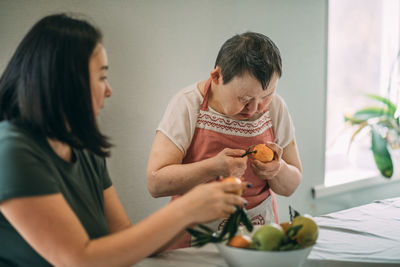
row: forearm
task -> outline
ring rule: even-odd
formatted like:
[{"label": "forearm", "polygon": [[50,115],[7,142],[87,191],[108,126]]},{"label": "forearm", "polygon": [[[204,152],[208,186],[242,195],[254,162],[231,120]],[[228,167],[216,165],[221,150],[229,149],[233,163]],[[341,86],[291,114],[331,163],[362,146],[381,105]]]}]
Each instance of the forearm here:
[{"label": "forearm", "polygon": [[300,183],[302,178],[302,174],[300,170],[295,166],[289,164],[282,160],[282,166],[278,174],[273,178],[268,181],[270,188],[277,194],[285,196],[289,196],[294,193],[294,192]]},{"label": "forearm", "polygon": [[185,210],[181,207],[176,207],[182,203],[174,202],[160,210],[137,224],[127,229],[111,235],[91,241],[87,245],[82,255],[81,261],[84,266],[129,266],[152,254],[161,248],[165,244],[176,236],[191,223],[185,214]]},{"label": "forearm", "polygon": [[185,193],[197,185],[204,183],[216,177],[221,173],[215,167],[211,158],[194,163],[186,164],[174,164],[166,166],[156,171],[148,172],[148,188],[153,197],[158,197],[171,196]]}]

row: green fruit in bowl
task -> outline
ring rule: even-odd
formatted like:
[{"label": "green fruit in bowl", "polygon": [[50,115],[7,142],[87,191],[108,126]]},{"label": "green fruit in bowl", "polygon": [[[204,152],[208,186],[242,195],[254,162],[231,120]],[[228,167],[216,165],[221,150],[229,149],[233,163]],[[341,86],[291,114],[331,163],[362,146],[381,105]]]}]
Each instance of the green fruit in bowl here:
[{"label": "green fruit in bowl", "polygon": [[[318,227],[316,223],[312,218],[312,217],[308,215],[303,215],[305,216],[298,216],[293,219],[291,226],[292,228],[294,227],[301,226],[299,230],[293,235],[290,236],[290,239],[295,240],[300,246],[305,247],[312,245],[315,243],[318,237]],[[289,227],[288,232],[291,231]]]},{"label": "green fruit in bowl", "polygon": [[282,242],[284,237],[284,233],[282,228],[280,225],[273,223],[265,225],[264,225],[259,228],[254,234],[252,237],[252,248],[254,248],[258,250],[270,251],[274,250],[278,250],[278,249]]}]

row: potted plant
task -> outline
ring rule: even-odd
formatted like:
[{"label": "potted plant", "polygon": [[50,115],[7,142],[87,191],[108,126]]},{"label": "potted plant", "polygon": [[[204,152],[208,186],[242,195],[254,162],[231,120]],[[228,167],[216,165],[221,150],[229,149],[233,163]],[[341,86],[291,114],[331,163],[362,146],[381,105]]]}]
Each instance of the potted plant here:
[{"label": "potted plant", "polygon": [[346,114],[344,117],[346,122],[351,125],[357,127],[351,138],[350,145],[361,131],[366,128],[370,131],[371,141],[371,148],[376,165],[382,175],[387,178],[393,177],[393,163],[391,155],[391,149],[399,148],[400,134],[399,113],[395,104],[393,103],[387,98],[378,95],[368,94],[366,96],[381,103],[381,105],[365,107],[352,114]]}]

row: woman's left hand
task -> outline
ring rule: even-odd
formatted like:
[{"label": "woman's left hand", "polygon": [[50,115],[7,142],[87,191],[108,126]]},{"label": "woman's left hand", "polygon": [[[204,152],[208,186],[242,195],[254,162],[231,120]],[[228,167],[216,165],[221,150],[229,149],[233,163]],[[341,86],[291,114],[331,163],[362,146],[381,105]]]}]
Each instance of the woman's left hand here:
[{"label": "woman's left hand", "polygon": [[255,174],[260,178],[264,180],[270,180],[274,178],[279,172],[282,166],[283,162],[282,158],[283,150],[280,146],[275,143],[269,142],[267,142],[266,145],[274,151],[274,158],[272,161],[265,163],[261,162],[258,160],[252,160],[251,166],[254,173]]}]

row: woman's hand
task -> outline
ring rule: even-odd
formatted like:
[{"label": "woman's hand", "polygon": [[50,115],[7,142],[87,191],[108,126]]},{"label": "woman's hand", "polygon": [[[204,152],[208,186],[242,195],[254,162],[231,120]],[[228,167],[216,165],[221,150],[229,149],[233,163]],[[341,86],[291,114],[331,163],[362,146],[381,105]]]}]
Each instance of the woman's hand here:
[{"label": "woman's hand", "polygon": [[199,185],[180,198],[174,201],[181,201],[187,215],[191,219],[191,223],[203,223],[212,221],[221,218],[226,218],[236,211],[236,206],[242,207],[247,204],[246,200],[234,193],[240,190],[244,190],[246,187],[246,183],[224,182],[212,182],[205,184]]},{"label": "woman's hand", "polygon": [[258,160],[253,160],[251,164],[252,169],[254,173],[255,174],[260,178],[264,180],[270,180],[277,176],[281,169],[282,165],[284,163],[282,159],[283,150],[280,146],[276,144],[271,142],[267,142],[268,147],[272,149],[274,152],[274,159],[270,162],[265,163],[261,162]]},{"label": "woman's hand", "polygon": [[217,171],[219,176],[225,176],[223,177],[232,176],[239,177],[243,176],[247,167],[247,163],[248,157],[240,157],[247,151],[240,149],[235,149],[225,148],[214,157]]}]

